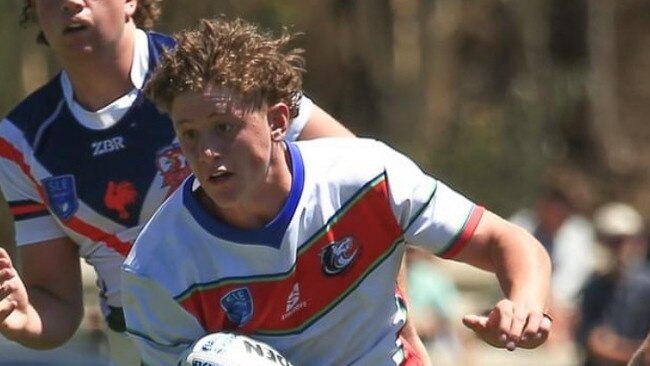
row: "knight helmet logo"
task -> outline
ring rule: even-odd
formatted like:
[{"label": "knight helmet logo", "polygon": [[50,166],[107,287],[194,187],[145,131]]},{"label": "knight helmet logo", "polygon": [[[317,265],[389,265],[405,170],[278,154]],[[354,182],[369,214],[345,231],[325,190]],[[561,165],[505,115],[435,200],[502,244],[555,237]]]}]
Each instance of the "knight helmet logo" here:
[{"label": "knight helmet logo", "polygon": [[138,194],[133,184],[128,181],[121,181],[119,182],[109,181],[104,197],[104,203],[106,207],[118,213],[119,219],[126,220],[131,217],[131,213],[127,211],[127,207],[135,202]]},{"label": "knight helmet logo", "polygon": [[355,242],[352,237],[348,236],[340,240],[328,244],[321,250],[321,257],[322,269],[325,274],[329,276],[333,276],[339,274],[349,267],[357,258],[360,250],[359,246]]},{"label": "knight helmet logo", "polygon": [[178,143],[175,143],[159,150],[156,155],[156,163],[163,180],[162,187],[169,187],[167,195],[171,194],[182,182],[190,173],[190,169]]},{"label": "knight helmet logo", "polygon": [[243,326],[252,318],[253,312],[253,301],[249,289],[246,287],[240,287],[229,292],[221,298],[220,302],[222,308],[226,313],[229,320],[239,327]]}]

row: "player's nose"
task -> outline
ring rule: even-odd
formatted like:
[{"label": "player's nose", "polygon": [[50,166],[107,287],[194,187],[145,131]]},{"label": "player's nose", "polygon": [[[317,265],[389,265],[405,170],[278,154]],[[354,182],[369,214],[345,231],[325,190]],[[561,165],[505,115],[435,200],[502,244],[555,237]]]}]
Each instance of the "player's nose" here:
[{"label": "player's nose", "polygon": [[63,1],[62,2],[61,7],[64,13],[68,15],[73,15],[79,12],[83,9],[84,3],[83,5],[83,0],[65,0]]}]

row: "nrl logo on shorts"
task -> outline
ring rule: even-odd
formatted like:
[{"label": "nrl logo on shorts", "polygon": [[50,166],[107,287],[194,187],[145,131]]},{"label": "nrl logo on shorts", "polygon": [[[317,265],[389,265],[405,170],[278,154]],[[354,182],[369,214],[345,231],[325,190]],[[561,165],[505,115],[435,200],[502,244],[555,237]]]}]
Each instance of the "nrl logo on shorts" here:
[{"label": "nrl logo on shorts", "polygon": [[61,220],[66,221],[72,217],[79,207],[74,176],[70,175],[62,175],[46,178],[41,181],[48,199],[48,203],[51,209]]},{"label": "nrl logo on shorts", "polygon": [[349,267],[358,257],[360,249],[352,237],[348,236],[340,240],[327,244],[321,251],[321,257],[322,269],[325,274],[329,276],[333,276],[339,274]]},{"label": "nrl logo on shorts", "polygon": [[222,309],[225,311],[229,320],[239,327],[243,326],[252,318],[253,312],[253,301],[249,289],[245,287],[232,290],[222,297],[220,301]]}]

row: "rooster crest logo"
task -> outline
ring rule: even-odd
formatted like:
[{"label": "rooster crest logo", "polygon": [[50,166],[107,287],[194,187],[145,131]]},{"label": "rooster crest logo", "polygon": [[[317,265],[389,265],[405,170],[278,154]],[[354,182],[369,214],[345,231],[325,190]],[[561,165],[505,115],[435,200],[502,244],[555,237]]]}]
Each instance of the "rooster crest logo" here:
[{"label": "rooster crest logo", "polygon": [[109,181],[104,197],[105,206],[114,211],[117,211],[118,215],[121,220],[126,220],[131,217],[131,213],[127,211],[127,207],[135,202],[137,198],[137,192],[133,184],[128,181],[123,181],[117,182]]},{"label": "rooster crest logo", "polygon": [[169,187],[167,195],[171,194],[182,182],[190,173],[190,169],[178,143],[175,143],[158,151],[156,158],[156,165],[162,177],[163,182],[162,187]]}]

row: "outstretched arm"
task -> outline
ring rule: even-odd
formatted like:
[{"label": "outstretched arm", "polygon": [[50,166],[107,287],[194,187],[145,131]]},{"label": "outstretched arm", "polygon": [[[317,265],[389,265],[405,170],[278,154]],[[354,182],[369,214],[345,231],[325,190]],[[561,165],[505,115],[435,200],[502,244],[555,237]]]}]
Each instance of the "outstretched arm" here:
[{"label": "outstretched arm", "polygon": [[20,253],[24,266],[23,278],[20,277],[6,251],[0,248],[0,333],[7,338],[30,348],[39,349],[50,349],[61,345],[71,338],[80,324],[83,316],[82,288],[81,275],[77,245],[67,238],[60,238],[22,247]]},{"label": "outstretched arm", "polygon": [[546,341],[551,327],[551,318],[545,315],[549,299],[551,268],[550,258],[541,244],[523,229],[486,210],[466,247],[453,259],[496,273],[505,298],[497,303],[487,316],[475,315],[466,315],[462,322],[486,342],[496,347],[513,350],[517,347],[528,348],[535,348]]}]

